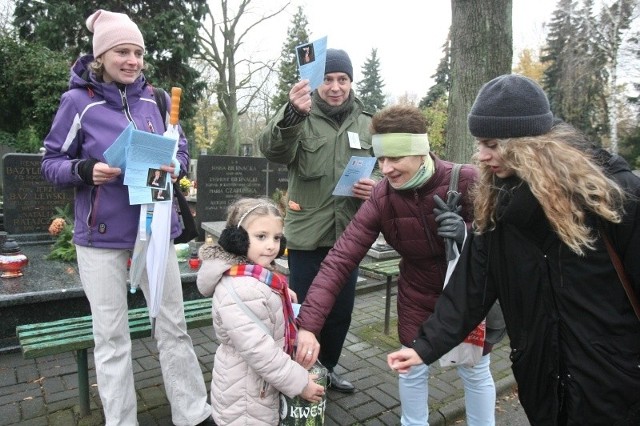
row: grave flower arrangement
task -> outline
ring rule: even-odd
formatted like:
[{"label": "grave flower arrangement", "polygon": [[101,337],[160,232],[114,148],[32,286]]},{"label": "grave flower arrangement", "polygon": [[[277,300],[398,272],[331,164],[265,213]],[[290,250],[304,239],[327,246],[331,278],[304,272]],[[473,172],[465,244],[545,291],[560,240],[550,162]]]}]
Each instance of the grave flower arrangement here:
[{"label": "grave flower arrangement", "polygon": [[179,182],[179,187],[183,194],[187,195],[192,185],[192,183],[186,176],[182,178],[181,178]]},{"label": "grave flower arrangement", "polygon": [[47,258],[53,260],[72,261],[76,261],[76,253],[75,246],[72,241],[73,235],[73,218],[70,206],[68,204],[63,208],[56,207],[56,214],[52,217],[52,221],[48,230],[50,235],[57,237]]}]

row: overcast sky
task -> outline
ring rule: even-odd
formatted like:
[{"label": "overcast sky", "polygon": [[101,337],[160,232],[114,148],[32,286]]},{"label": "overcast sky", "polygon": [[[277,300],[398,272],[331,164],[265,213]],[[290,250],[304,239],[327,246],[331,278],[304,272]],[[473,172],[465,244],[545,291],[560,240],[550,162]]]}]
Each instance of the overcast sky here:
[{"label": "overcast sky", "polygon": [[[286,39],[287,32],[298,5],[302,5],[308,20],[312,40],[328,36],[328,47],[345,49],[350,56],[354,67],[354,79],[356,83],[361,79],[361,69],[373,48],[378,49],[385,94],[397,97],[407,93],[421,99],[433,83],[429,76],[434,74],[442,55],[442,46],[445,41],[451,20],[451,0],[394,0],[386,2],[376,2],[369,0],[290,0],[292,4],[287,11],[256,27],[244,46],[249,55],[264,55],[264,59],[277,57]],[[558,0],[513,0],[513,24],[514,58],[526,47],[537,48],[545,41],[545,24],[549,21]],[[279,4],[283,5],[286,0],[253,0],[250,6],[258,14],[267,10],[276,10]],[[420,42],[421,54],[407,60],[408,45]],[[219,0],[208,0],[215,14],[219,9]],[[9,0],[0,0],[0,11],[4,10]],[[239,2],[232,0],[228,2],[231,9]]]},{"label": "overcast sky", "polygon": [[[376,47],[385,86],[383,92],[396,97],[407,93],[416,95],[418,100],[424,96],[432,83],[430,76],[434,74],[442,55],[442,49],[451,21],[451,6],[449,0],[394,0],[387,2],[373,2],[369,0],[292,0],[293,6],[282,16],[274,19],[267,31],[262,31],[260,43],[263,48],[271,43],[279,53],[286,38],[286,33],[298,5],[302,5],[308,20],[312,40],[327,36],[328,47],[341,48],[348,52],[353,62],[355,83],[361,78],[361,69],[372,50]],[[545,36],[543,24],[549,21],[557,0],[513,0],[513,24],[514,58],[523,47],[536,47],[542,44]],[[421,54],[408,60],[408,45],[420,42]]]}]

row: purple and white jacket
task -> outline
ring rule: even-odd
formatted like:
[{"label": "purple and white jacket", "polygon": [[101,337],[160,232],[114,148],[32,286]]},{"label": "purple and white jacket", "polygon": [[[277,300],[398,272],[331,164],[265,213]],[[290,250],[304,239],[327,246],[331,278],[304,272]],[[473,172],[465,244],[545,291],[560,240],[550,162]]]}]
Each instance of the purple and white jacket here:
[{"label": "purple and white jacket", "polygon": [[[45,151],[41,167],[43,178],[59,187],[75,187],[75,206],[74,243],[83,246],[119,249],[133,249],[135,243],[139,221],[140,205],[130,205],[127,186],[123,185],[124,173],[109,183],[97,186],[86,185],[74,171],[74,164],[80,160],[92,158],[105,163],[104,153],[131,121],[138,130],[161,134],[165,131],[164,123],[154,97],[152,88],[142,75],[133,83],[125,86],[97,81],[93,72],[89,72],[88,65],[94,59],[90,54],[78,59],[72,68],[68,91],[63,94],[49,133],[44,140]],[[189,158],[187,141],[181,131],[177,155],[182,170],[188,170]],[[172,214],[171,237],[175,238],[182,232],[175,209]],[[166,95],[167,109],[170,110],[170,99]]]}]

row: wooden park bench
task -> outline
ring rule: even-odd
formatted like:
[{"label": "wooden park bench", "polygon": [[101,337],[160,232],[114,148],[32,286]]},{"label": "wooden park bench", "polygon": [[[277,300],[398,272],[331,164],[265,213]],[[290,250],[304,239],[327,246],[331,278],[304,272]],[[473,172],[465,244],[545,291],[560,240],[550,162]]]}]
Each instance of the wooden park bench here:
[{"label": "wooden park bench", "polygon": [[386,277],[386,294],[385,309],[384,332],[387,336],[389,333],[390,311],[391,303],[391,290],[393,279],[399,275],[399,266],[400,258],[395,258],[393,259],[359,265],[360,270],[381,275]]},{"label": "wooden park bench", "polygon": [[[17,326],[16,333],[24,358],[29,359],[75,351],[77,359],[80,412],[82,416],[88,415],[90,411],[87,349],[95,347],[92,329],[92,316],[88,316]],[[211,298],[184,301],[184,307],[186,322],[188,329],[212,325]],[[151,326],[148,314],[148,307],[129,310],[129,323],[131,339],[137,339],[151,336]]]}]

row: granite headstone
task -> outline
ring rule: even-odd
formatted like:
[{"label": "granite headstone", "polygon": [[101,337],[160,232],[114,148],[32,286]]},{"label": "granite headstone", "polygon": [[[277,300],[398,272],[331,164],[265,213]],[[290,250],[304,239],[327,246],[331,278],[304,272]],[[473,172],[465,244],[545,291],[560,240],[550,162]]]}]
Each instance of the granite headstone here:
[{"label": "granite headstone", "polygon": [[228,206],[240,197],[271,197],[276,189],[287,190],[287,166],[272,163],[263,158],[256,157],[218,156],[201,155],[198,159],[197,175],[198,189],[198,195],[196,207],[196,216],[198,225],[203,222],[226,220]]},{"label": "granite headstone", "polygon": [[4,155],[2,171],[3,179],[3,209],[5,230],[10,234],[19,234],[42,233],[47,232],[53,216],[56,212],[56,207],[63,208],[67,205],[73,206],[74,198],[74,189],[60,189],[45,181],[41,174],[41,165],[42,155],[36,154],[20,154],[10,153]]}]

